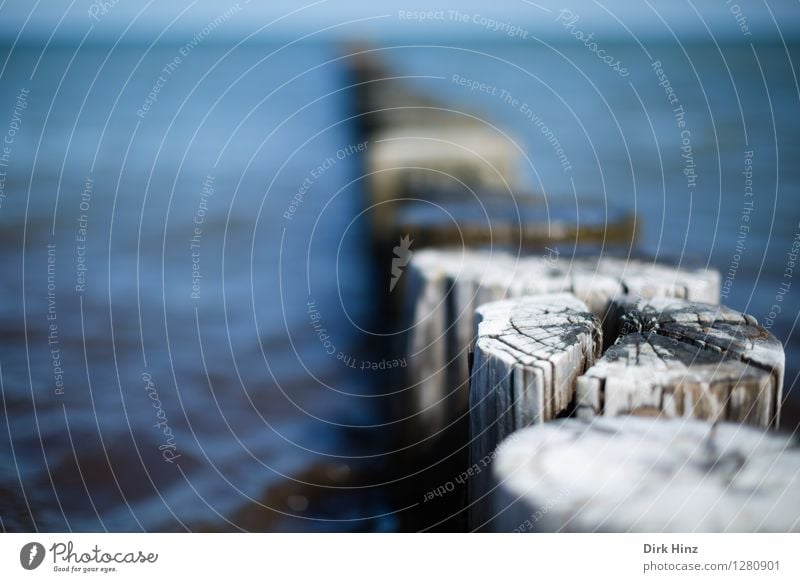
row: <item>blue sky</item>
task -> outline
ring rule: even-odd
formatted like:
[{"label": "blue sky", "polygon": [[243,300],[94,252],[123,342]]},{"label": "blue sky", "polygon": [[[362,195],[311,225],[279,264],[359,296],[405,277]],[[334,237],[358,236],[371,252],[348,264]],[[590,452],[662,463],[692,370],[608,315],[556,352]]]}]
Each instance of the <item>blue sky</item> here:
[{"label": "blue sky", "polygon": [[[559,12],[564,7],[579,16],[582,28],[608,38],[671,38],[672,33],[684,39],[713,36],[720,39],[779,39],[777,22],[784,37],[798,38],[800,30],[800,2],[793,0],[758,2],[751,0],[709,0],[690,2],[686,0],[565,0],[558,2],[523,0],[330,0],[239,0],[237,12],[214,35],[218,38],[240,38],[290,13],[295,13],[264,29],[263,38],[286,39],[325,29],[316,36],[388,38],[503,38],[479,23],[484,18],[519,26],[531,35],[542,37],[563,37],[563,29],[555,22]],[[0,0],[0,37],[8,43],[19,35],[21,39],[36,42],[48,38],[55,29],[55,40],[82,37],[92,26],[91,38],[116,39],[128,27],[126,37],[132,40],[152,38],[166,28],[168,35],[181,36],[198,30],[238,3],[234,0],[6,0]],[[478,21],[459,22],[446,12],[444,17],[422,22],[400,18],[400,12],[418,11],[457,10],[472,17],[478,15]],[[743,36],[742,23],[746,24],[751,36]]]}]

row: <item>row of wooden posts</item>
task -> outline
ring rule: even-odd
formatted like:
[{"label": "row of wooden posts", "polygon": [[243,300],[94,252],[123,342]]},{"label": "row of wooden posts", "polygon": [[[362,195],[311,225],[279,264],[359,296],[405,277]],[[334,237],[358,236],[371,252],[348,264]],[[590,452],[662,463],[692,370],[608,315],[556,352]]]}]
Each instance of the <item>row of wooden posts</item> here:
[{"label": "row of wooden posts", "polygon": [[[514,169],[527,160],[516,140],[476,116],[414,92],[411,83],[392,74],[383,64],[380,49],[349,48],[347,58],[357,92],[357,111],[368,146],[369,210],[373,212],[376,246],[388,250],[406,235],[413,241],[402,284],[403,300],[394,307],[395,318],[409,331],[404,337],[408,367],[404,385],[405,429],[418,445],[413,454],[447,460],[443,480],[420,494],[420,503],[450,495],[458,498],[451,510],[469,519],[455,521],[471,531],[800,531],[800,447],[779,431],[784,369],[783,345],[752,317],[720,305],[720,278],[717,271],[632,257],[637,223],[626,211],[607,210],[593,221],[560,211],[557,204],[521,192]],[[626,250],[620,255],[607,252],[610,247]],[[445,446],[464,453],[448,455]]]}]

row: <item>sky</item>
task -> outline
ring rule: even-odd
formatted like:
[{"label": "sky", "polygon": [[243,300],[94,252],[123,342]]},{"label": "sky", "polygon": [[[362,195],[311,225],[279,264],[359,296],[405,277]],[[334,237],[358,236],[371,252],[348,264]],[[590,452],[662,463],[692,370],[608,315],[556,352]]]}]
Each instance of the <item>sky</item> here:
[{"label": "sky", "polygon": [[[40,42],[52,36],[55,42],[79,39],[88,33],[91,40],[149,40],[163,32],[165,38],[186,36],[221,18],[225,21],[214,34],[215,38],[239,38],[255,32],[261,40],[296,38],[310,34],[315,38],[367,37],[373,40],[385,38],[481,38],[502,40],[505,34],[496,26],[517,27],[528,35],[543,38],[563,37],[563,25],[568,9],[570,18],[579,17],[574,26],[608,39],[657,38],[710,39],[710,35],[719,40],[775,40],[800,38],[800,2],[796,0],[702,0],[564,0],[557,2],[520,0],[237,0],[0,0],[0,42]],[[422,20],[416,15],[417,10],[434,14]]]}]

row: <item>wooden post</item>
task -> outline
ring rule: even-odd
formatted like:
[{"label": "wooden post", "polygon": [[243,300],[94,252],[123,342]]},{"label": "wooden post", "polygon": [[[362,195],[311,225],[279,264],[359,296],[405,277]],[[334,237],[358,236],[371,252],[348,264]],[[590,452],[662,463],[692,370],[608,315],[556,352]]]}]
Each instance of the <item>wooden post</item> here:
[{"label": "wooden post", "polygon": [[529,193],[510,192],[508,188],[493,190],[468,190],[450,179],[450,183],[435,191],[425,187],[408,187],[412,199],[396,207],[386,234],[394,240],[402,236],[408,236],[415,241],[415,247],[491,247],[542,251],[548,247],[585,248],[590,245],[624,248],[630,248],[635,243],[637,231],[636,220],[630,210],[619,208],[604,208],[602,203],[587,200],[578,207],[573,203],[549,200]]},{"label": "wooden post", "polygon": [[482,304],[500,299],[570,291],[586,304],[590,312],[602,319],[614,297],[627,294],[638,297],[674,296],[696,301],[716,302],[719,297],[719,276],[717,272],[701,269],[688,269],[608,257],[569,261],[541,255],[519,257],[505,252],[482,250],[438,250],[428,249],[414,253],[407,274],[406,327],[410,330],[408,340],[407,416],[410,420],[408,427],[415,439],[435,443],[435,438],[429,438],[467,413],[468,391],[467,353],[474,337],[474,312]]},{"label": "wooden post", "polygon": [[[512,190],[518,188],[518,170],[521,164],[521,152],[509,138],[487,124],[477,123],[472,118],[463,116],[464,123],[451,122],[446,125],[410,125],[376,132],[367,150],[367,166],[371,209],[376,236],[391,240],[410,234],[408,221],[399,225],[395,216],[409,206],[425,208],[435,216],[436,227],[452,228],[455,223],[447,211],[447,204],[471,202],[470,207],[479,207],[484,198],[505,199],[510,204],[513,198]],[[417,249],[424,242],[417,239]]]},{"label": "wooden post", "polygon": [[477,330],[470,386],[470,450],[471,478],[469,482],[470,524],[483,524],[489,516],[483,509],[488,505],[483,498],[490,490],[488,463],[498,444],[511,433],[531,424],[547,421],[567,412],[574,400],[576,379],[599,357],[602,346],[602,334],[598,318],[589,312],[585,304],[571,294],[561,293],[488,303],[478,308],[476,315]]},{"label": "wooden post", "polygon": [[371,139],[380,132],[409,127],[427,128],[470,125],[475,126],[486,125],[474,112],[457,109],[446,103],[422,92],[414,90],[412,79],[388,68],[382,58],[387,49],[354,44],[343,48],[345,61],[355,93],[353,100],[361,131],[367,137]]},{"label": "wooden post", "polygon": [[785,361],[782,344],[751,317],[725,307],[670,299],[632,300],[621,299],[614,301],[612,310],[618,338],[598,362],[578,382],[578,413],[592,415],[643,414],[669,416],[692,416],[704,419],[738,421],[766,427],[778,427]]},{"label": "wooden post", "polygon": [[657,419],[628,416],[613,418],[565,419],[530,427],[511,436],[498,449],[494,463],[493,516],[485,527],[494,531],[587,532],[800,532],[800,447],[787,437],[732,423],[712,424],[690,419]]},{"label": "wooden post", "polygon": [[[457,110],[417,92],[375,59],[379,50],[360,49],[349,55],[356,94],[355,107],[367,148],[368,202],[373,224],[375,256],[388,266],[391,252],[392,276],[411,259],[403,280],[408,376],[403,396],[402,450],[409,450],[414,472],[430,475],[429,490],[454,493],[435,520],[449,523],[463,505],[465,478],[469,478],[471,527],[501,530],[636,531],[785,531],[798,528],[800,510],[796,499],[800,460],[796,448],[787,453],[785,440],[750,429],[715,424],[726,419],[762,426],[778,426],[784,367],[783,346],[751,317],[717,306],[721,280],[715,271],[673,267],[627,258],[559,256],[559,248],[613,243],[632,249],[636,236],[636,219],[628,212],[585,203],[569,208],[533,195],[520,195],[517,171],[525,158],[513,139],[475,114]],[[492,250],[462,250],[482,246],[540,253],[523,256]],[[385,312],[396,314],[397,302],[387,300]],[[459,250],[419,250],[431,246],[454,246]],[[583,419],[552,420],[575,412]],[[498,454],[494,476],[492,481],[489,464]],[[496,444],[509,437],[497,453]]]},{"label": "wooden post", "polygon": [[[518,172],[523,161],[522,150],[509,135],[503,133],[477,113],[457,108],[414,90],[408,79],[386,67],[380,58],[383,49],[352,45],[344,50],[355,92],[355,109],[363,137],[368,138],[367,163],[369,201],[375,234],[382,244],[396,243],[395,212],[415,199],[437,204],[437,193],[459,189],[495,190],[509,194],[519,188]],[[447,222],[440,217],[439,224]]]}]

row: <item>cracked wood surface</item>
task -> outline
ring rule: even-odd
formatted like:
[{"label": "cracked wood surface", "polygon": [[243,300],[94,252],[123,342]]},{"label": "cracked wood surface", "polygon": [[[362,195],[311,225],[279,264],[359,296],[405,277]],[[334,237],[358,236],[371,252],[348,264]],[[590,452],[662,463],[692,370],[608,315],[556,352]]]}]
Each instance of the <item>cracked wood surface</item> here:
[{"label": "cracked wood surface", "polygon": [[800,449],[797,442],[776,433],[732,423],[711,424],[691,419],[657,419],[626,416],[613,418],[562,419],[528,428],[513,435],[499,446],[493,468],[494,483],[492,518],[487,528],[495,531],[650,532],[800,532]]},{"label": "cracked wood surface", "polygon": [[626,294],[636,297],[674,296],[696,301],[717,302],[719,298],[719,274],[702,268],[696,270],[612,257],[552,260],[551,256],[517,256],[505,252],[484,250],[443,250],[427,249],[414,253],[406,274],[406,322],[410,332],[407,340],[408,366],[407,415],[414,435],[420,439],[433,435],[466,413],[468,408],[468,376],[467,353],[474,337],[474,311],[482,304],[500,299],[570,291],[584,302],[592,313],[602,319],[613,298]]},{"label": "cracked wood surface", "polygon": [[613,416],[627,413],[671,416],[694,416],[702,419],[738,421],[766,427],[778,425],[779,419],[785,361],[782,344],[751,317],[725,307],[670,299],[659,299],[635,301],[620,299],[614,302],[610,313],[615,321],[617,340],[578,382],[578,405],[580,414]]},{"label": "cracked wood surface", "polygon": [[483,523],[488,516],[483,514],[487,504],[484,499],[491,487],[488,472],[483,470],[499,442],[514,431],[534,423],[550,420],[565,412],[573,401],[577,376],[591,366],[599,356],[602,345],[602,334],[598,318],[589,312],[587,306],[572,294],[560,293],[490,303],[479,307],[476,314],[477,333],[470,385],[470,464],[478,470],[469,482],[470,523]]}]

